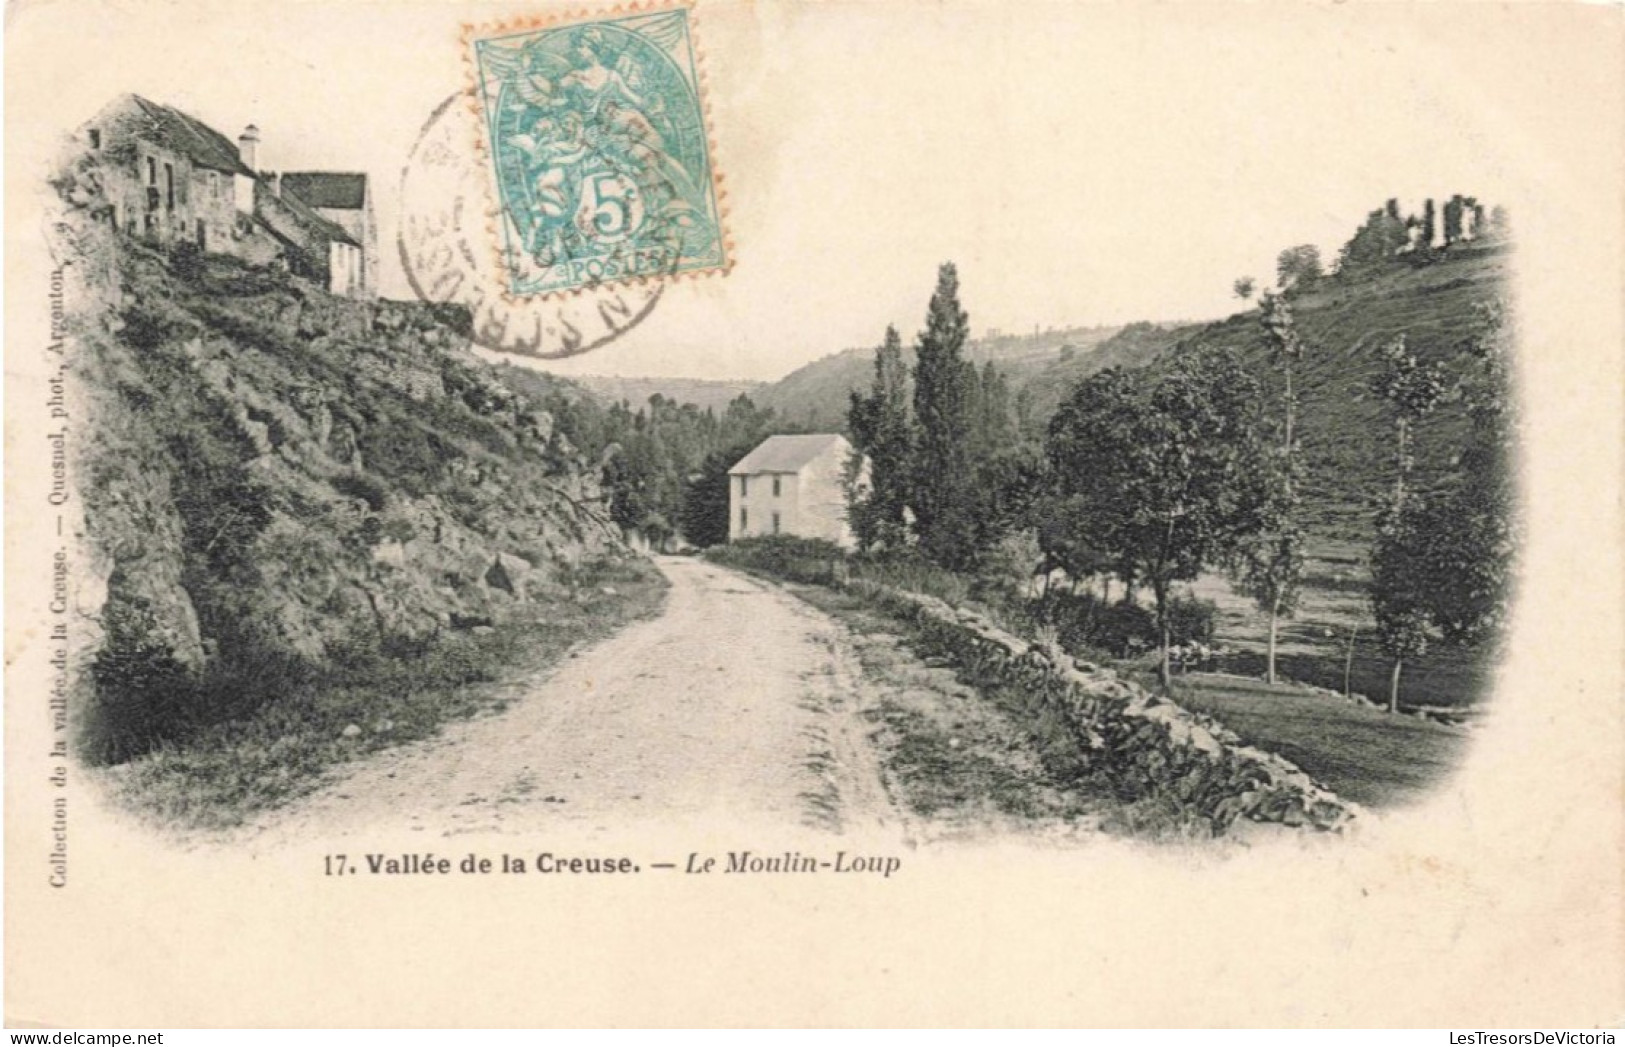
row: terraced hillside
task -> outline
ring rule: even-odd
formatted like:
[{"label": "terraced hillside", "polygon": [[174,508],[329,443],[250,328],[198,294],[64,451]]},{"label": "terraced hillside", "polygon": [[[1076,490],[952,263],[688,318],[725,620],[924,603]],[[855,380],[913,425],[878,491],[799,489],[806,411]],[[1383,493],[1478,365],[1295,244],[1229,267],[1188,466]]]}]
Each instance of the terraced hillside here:
[{"label": "terraced hillside", "polygon": [[[1328,280],[1318,289],[1293,300],[1293,311],[1308,348],[1297,369],[1301,438],[1308,469],[1307,500],[1313,532],[1323,538],[1369,541],[1373,500],[1393,482],[1393,424],[1389,409],[1369,388],[1380,366],[1379,347],[1401,334],[1421,359],[1455,367],[1478,329],[1480,308],[1505,297],[1510,261],[1506,247],[1452,251],[1433,264],[1418,268],[1400,267],[1363,282]],[[1138,365],[1152,365],[1198,343],[1235,347],[1275,391],[1279,382],[1255,308],[1215,324],[1169,332],[1172,346],[1146,338]],[[1415,440],[1418,480],[1425,485],[1450,466],[1465,437],[1466,418],[1461,405],[1448,402],[1418,425]],[[1137,362],[1126,356],[1121,362],[1131,367]]]}]

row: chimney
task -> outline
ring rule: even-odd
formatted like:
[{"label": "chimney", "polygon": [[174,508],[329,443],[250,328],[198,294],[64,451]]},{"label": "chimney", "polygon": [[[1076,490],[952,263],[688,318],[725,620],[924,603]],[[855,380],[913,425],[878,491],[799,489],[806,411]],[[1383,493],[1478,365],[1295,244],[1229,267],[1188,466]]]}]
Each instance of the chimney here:
[{"label": "chimney", "polygon": [[281,174],[277,172],[268,172],[266,176],[272,195],[280,198],[281,194]]},{"label": "chimney", "polygon": [[249,124],[238,138],[238,144],[239,156],[242,163],[251,170],[257,172],[257,153],[259,141],[259,130],[254,124]]}]

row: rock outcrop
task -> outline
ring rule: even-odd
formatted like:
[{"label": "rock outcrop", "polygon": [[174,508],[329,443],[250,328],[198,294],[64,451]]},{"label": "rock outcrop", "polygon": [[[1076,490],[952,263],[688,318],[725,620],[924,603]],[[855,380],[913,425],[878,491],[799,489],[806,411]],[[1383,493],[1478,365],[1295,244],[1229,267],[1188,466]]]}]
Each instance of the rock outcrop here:
[{"label": "rock outcrop", "polygon": [[79,606],[90,668],[76,691],[85,755],[121,761],[210,716],[197,703],[226,700],[251,705],[347,664],[429,644],[443,631],[502,621],[522,602],[569,597],[573,574],[584,562],[627,553],[605,510],[598,474],[540,403],[510,387],[469,349],[465,313],[426,304],[339,299],[296,277],[189,250],[160,252],[90,221],[70,205],[58,231],[71,275],[74,391],[85,424],[76,440],[74,470],[82,509]]}]

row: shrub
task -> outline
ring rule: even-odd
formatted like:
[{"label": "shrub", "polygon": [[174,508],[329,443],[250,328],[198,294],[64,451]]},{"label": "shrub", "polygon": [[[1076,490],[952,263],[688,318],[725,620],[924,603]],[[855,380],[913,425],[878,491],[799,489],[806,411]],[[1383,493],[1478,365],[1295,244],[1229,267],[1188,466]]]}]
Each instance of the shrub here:
[{"label": "shrub", "polygon": [[[1119,658],[1131,657],[1161,643],[1155,617],[1150,609],[1133,603],[1104,601],[1093,593],[1074,594],[1052,592],[1030,604],[1035,619],[1055,626],[1063,646],[1077,654],[1092,651]],[[1168,600],[1172,645],[1212,644],[1217,610],[1213,602],[1176,595]]]},{"label": "shrub", "polygon": [[1216,607],[1213,602],[1199,599],[1193,596],[1173,596],[1169,598],[1168,610],[1170,622],[1171,643],[1177,645],[1211,645],[1215,635]]},{"label": "shrub", "polygon": [[962,606],[971,597],[972,584],[964,576],[931,563],[914,548],[906,548],[862,563],[859,570],[862,577],[891,588],[935,597],[954,607]]},{"label": "shrub", "polygon": [[181,279],[193,283],[200,281],[204,274],[205,259],[203,249],[196,243],[189,240],[182,240],[175,243],[169,250],[169,264],[172,272]]},{"label": "shrub", "polygon": [[390,501],[387,487],[376,478],[358,470],[353,470],[334,477],[330,480],[331,486],[342,494],[365,501],[372,512],[379,513],[384,511]]},{"label": "shrub", "polygon": [[[77,744],[84,759],[91,764],[118,764],[145,753],[163,742],[183,735],[188,731],[195,681],[162,638],[155,613],[144,599],[119,595],[109,597],[103,616],[106,639],[89,667],[96,697],[78,731]],[[116,591],[119,579],[116,570],[109,587]]]},{"label": "shrub", "polygon": [[449,329],[464,338],[473,338],[473,320],[472,313],[468,306],[449,302],[428,303],[430,313],[436,323]]},{"label": "shrub", "polygon": [[180,331],[179,325],[151,304],[138,301],[123,310],[120,318],[123,324],[122,341],[130,348],[141,351],[150,351],[158,348],[174,338]]},{"label": "shrub", "polygon": [[847,553],[830,541],[786,535],[775,535],[746,539],[708,550],[706,555],[717,562],[793,581],[816,584],[831,582],[845,565]]}]

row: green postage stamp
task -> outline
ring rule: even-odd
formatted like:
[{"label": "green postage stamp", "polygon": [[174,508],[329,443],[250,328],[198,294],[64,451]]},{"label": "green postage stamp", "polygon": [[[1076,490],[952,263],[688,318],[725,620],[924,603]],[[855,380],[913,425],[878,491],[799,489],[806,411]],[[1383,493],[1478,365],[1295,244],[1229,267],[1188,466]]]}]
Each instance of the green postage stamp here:
[{"label": "green postage stamp", "polygon": [[464,29],[473,98],[493,200],[492,238],[507,296],[522,297],[567,293],[616,283],[725,270],[729,263],[725,218],[688,7],[677,6],[583,21],[512,24]]}]

